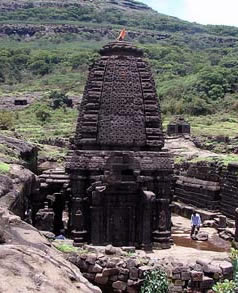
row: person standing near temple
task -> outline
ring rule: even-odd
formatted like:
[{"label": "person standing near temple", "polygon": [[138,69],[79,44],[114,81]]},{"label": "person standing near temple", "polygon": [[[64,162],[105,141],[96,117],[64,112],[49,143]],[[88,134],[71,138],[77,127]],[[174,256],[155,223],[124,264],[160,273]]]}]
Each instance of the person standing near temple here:
[{"label": "person standing near temple", "polygon": [[190,235],[192,239],[195,233],[195,238],[198,233],[200,228],[200,227],[202,223],[201,222],[201,218],[199,213],[196,213],[196,212],[194,209],[191,216],[191,231]]}]

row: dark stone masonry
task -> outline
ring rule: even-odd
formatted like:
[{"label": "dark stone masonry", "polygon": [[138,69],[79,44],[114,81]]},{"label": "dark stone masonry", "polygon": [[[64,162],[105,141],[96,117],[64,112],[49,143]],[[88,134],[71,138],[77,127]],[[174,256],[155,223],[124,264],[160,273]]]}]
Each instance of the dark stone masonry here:
[{"label": "dark stone masonry", "polygon": [[143,58],[143,52],[131,44],[124,42],[113,42],[103,47],[100,52],[101,56],[91,67],[80,108],[74,146],[67,159],[66,170],[70,177],[71,183],[71,201],[69,205],[69,227],[75,244],[90,243],[97,245],[113,244],[115,246],[133,246],[145,248],[157,247],[162,248],[170,248],[171,224],[170,204],[172,199],[171,190],[171,184],[173,177],[173,163],[166,150],[162,150],[164,143],[160,113],[156,92],[155,85],[149,65]]},{"label": "dark stone masonry", "polygon": [[75,264],[80,270],[85,278],[102,289],[102,292],[116,292],[139,293],[144,280],[145,274],[153,270],[161,270],[166,272],[169,282],[169,293],[189,292],[198,293],[211,293],[212,286],[220,279],[232,279],[232,264],[226,260],[207,260],[199,259],[189,264],[184,264],[177,260],[172,258],[163,258],[159,259],[155,258],[151,259],[150,257],[138,255],[135,251],[131,250],[131,257],[125,250],[125,248],[116,248],[109,245],[104,248],[98,248],[87,246],[83,248],[86,253],[73,254],[75,253],[68,254],[68,260]]},{"label": "dark stone masonry", "polygon": [[176,116],[172,121],[171,120],[167,127],[167,134],[170,135],[177,135],[186,134],[190,134],[190,124],[187,122],[186,122],[184,118],[180,116]]},{"label": "dark stone masonry", "polygon": [[238,206],[238,163],[230,163],[223,173],[221,192],[221,198],[220,209],[223,214],[234,219],[235,219],[235,211]]},{"label": "dark stone masonry", "polygon": [[236,212],[235,211],[238,205],[238,163],[231,163],[226,166],[218,162],[207,162],[203,161],[195,163],[186,163],[177,170],[178,176],[174,188],[174,200],[177,200],[188,205],[220,213],[234,220],[236,216]]},{"label": "dark stone masonry", "polygon": [[187,204],[190,204],[197,207],[211,210],[215,210],[219,209],[220,205],[221,178],[222,166],[217,163],[199,162],[195,163],[190,163],[186,166],[182,167],[177,178],[175,186],[175,195],[177,199]]}]

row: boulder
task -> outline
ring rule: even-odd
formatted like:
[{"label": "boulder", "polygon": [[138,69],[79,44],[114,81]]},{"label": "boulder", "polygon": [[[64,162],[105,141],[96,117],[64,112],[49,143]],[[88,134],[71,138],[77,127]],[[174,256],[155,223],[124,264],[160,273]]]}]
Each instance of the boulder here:
[{"label": "boulder", "polygon": [[23,160],[25,165],[33,171],[37,171],[37,151],[38,153],[37,147],[31,144],[19,139],[11,137],[0,135],[0,144],[3,144],[8,151],[10,151],[14,153],[18,158]]},{"label": "boulder", "polygon": [[116,248],[111,245],[107,245],[105,248],[105,254],[107,255],[111,255],[116,254],[117,250],[116,252]]}]

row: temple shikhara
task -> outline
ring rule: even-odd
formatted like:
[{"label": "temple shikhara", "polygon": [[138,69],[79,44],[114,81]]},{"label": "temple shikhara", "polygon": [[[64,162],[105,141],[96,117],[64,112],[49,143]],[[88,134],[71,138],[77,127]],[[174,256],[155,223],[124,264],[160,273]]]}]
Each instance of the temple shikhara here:
[{"label": "temple shikhara", "polygon": [[116,41],[104,46],[100,52],[101,57],[91,66],[80,109],[73,148],[69,153],[66,165],[66,170],[70,178],[71,193],[69,205],[69,227],[75,244],[90,243],[94,245],[100,245],[111,244],[115,246],[134,246],[144,248],[156,247],[161,248],[170,248],[171,232],[171,223],[170,204],[172,199],[171,186],[173,175],[173,163],[166,150],[163,150],[164,142],[161,121],[160,110],[156,93],[155,85],[149,65],[143,58],[143,51],[129,43],[122,41]]}]

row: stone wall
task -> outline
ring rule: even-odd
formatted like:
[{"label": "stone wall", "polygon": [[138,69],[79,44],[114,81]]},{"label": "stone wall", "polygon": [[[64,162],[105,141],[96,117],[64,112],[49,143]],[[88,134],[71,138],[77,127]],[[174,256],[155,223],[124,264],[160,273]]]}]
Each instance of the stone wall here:
[{"label": "stone wall", "polygon": [[235,210],[238,206],[238,163],[230,163],[227,167],[218,163],[212,163],[200,162],[198,163],[190,164],[188,163],[181,166],[177,167],[178,176],[175,185],[175,200],[178,200],[186,204],[212,211],[218,211],[230,218],[235,219]]},{"label": "stone wall", "polygon": [[220,198],[221,180],[221,176],[222,166],[216,163],[198,162],[182,166],[179,172],[175,186],[175,195],[177,199],[185,203],[193,205],[200,208],[206,208],[211,210],[215,210],[219,208]]},{"label": "stone wall", "polygon": [[235,217],[235,210],[238,206],[238,163],[231,163],[233,164],[229,164],[226,170],[224,170],[222,180],[221,190],[221,194],[220,209],[223,214],[234,219]]},{"label": "stone wall", "polygon": [[160,269],[166,272],[170,283],[169,292],[173,293],[182,292],[208,292],[219,278],[223,278],[232,279],[232,264],[228,261],[222,260],[216,260],[208,262],[202,260],[198,260],[192,264],[188,265],[184,264],[173,259],[160,259],[147,257],[146,254],[142,255],[131,252],[129,247],[126,251],[122,249],[113,247],[109,245],[104,249],[99,250],[94,247],[85,247],[86,250],[79,254],[70,254],[68,257],[69,260],[79,267],[84,277],[101,288],[104,293],[109,292],[124,292],[133,293],[140,292],[140,288],[143,283],[146,272],[157,269]]}]

